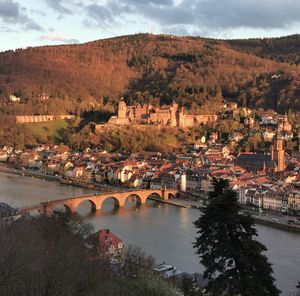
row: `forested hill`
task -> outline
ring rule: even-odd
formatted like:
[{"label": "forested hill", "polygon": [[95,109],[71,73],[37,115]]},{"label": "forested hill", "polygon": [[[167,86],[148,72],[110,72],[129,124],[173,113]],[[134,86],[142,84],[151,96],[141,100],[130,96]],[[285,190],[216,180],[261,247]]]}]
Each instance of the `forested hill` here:
[{"label": "forested hill", "polygon": [[234,49],[256,55],[260,57],[274,60],[285,63],[295,64],[300,65],[300,37],[299,33],[294,35],[277,38],[250,39],[230,40],[226,40],[225,42],[231,45],[233,49]]},{"label": "forested hill", "polygon": [[[128,103],[145,102],[157,103],[159,97],[162,103],[169,103],[174,99],[188,107],[196,108],[200,106],[207,110],[224,99],[257,108],[271,108],[281,112],[291,108],[300,111],[300,89],[299,64],[290,64],[289,52],[272,50],[269,56],[261,53],[266,51],[266,46],[252,45],[251,41],[232,41],[228,42],[194,37],[180,37],[165,35],[138,34],[96,41],[78,45],[50,46],[38,47],[0,53],[0,109],[2,113],[11,114],[78,113],[105,105],[115,106],[121,96],[125,96]],[[14,94],[21,98],[21,103],[9,103],[9,94]],[[283,48],[286,43],[286,39],[275,39],[276,47]],[[294,36],[293,47],[300,46],[299,36]],[[280,59],[277,54],[286,57],[280,62],[265,58]],[[42,100],[42,93],[47,99]]]}]

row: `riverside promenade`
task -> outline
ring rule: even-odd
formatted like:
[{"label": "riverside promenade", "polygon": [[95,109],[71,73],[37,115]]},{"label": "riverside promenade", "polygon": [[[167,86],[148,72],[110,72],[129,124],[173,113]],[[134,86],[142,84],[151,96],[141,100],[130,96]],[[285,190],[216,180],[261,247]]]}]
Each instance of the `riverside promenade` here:
[{"label": "riverside promenade", "polygon": [[[287,231],[289,231],[296,232],[300,234],[300,224],[298,225],[295,224],[291,225],[287,223],[287,221],[292,218],[287,216],[282,216],[281,220],[277,215],[275,219],[272,215],[268,216],[263,216],[246,210],[242,210],[243,213],[247,213],[251,215],[254,219],[256,223],[261,224],[280,229]],[[185,199],[174,198],[172,199],[167,200],[163,200],[156,198],[150,198],[157,201],[163,203],[183,208],[188,208],[186,209],[192,208],[199,209],[200,211],[206,207],[201,201],[192,201]]]}]

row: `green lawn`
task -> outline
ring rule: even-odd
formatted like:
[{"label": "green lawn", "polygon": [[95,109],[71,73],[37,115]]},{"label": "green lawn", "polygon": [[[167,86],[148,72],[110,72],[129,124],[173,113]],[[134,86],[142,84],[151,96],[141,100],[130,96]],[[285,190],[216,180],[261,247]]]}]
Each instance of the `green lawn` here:
[{"label": "green lawn", "polygon": [[36,138],[39,143],[58,143],[63,142],[65,133],[69,125],[67,121],[63,120],[59,120],[59,121],[48,122],[38,123],[26,123],[24,124],[28,129]]}]

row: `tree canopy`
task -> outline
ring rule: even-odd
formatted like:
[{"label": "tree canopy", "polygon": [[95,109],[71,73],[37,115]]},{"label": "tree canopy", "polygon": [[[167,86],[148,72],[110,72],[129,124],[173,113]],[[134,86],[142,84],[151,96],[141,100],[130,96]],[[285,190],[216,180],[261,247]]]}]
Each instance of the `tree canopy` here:
[{"label": "tree canopy", "polygon": [[[105,105],[115,106],[122,95],[129,104],[140,103],[148,103],[155,104],[159,97],[162,104],[169,103],[174,99],[179,103],[189,107],[193,104],[200,106],[208,105],[212,108],[224,99],[257,108],[271,108],[281,112],[291,109],[300,110],[299,81],[299,35],[292,39],[280,39],[272,42],[248,41],[233,42],[200,38],[138,34],[75,45],[43,46],[0,53],[0,109],[3,114],[61,114],[65,113],[80,114],[87,110],[96,110]],[[10,93],[20,98],[22,102],[9,102]],[[255,47],[254,50],[245,50],[249,47]],[[277,48],[285,49],[278,53]],[[268,52],[261,56],[260,52]]]},{"label": "tree canopy", "polygon": [[181,295],[174,286],[152,272],[153,260],[138,248],[134,247],[125,250],[124,261],[117,265],[111,265],[108,256],[95,256],[97,246],[90,243],[91,227],[83,222],[81,218],[76,215],[62,214],[58,213],[51,217],[42,216],[35,218],[28,217],[9,224],[1,221],[0,226],[0,295],[5,296],[29,295],[34,296],[48,295],[55,296],[94,296],[98,295],[115,296],[139,295],[150,296],[168,296]]},{"label": "tree canopy", "polygon": [[208,295],[215,296],[226,295],[235,296],[239,295],[244,296],[274,296],[279,295],[280,291],[276,288],[274,279],[272,275],[273,271],[267,257],[263,254],[267,249],[263,244],[256,240],[257,234],[253,219],[250,215],[240,214],[240,206],[238,205],[236,192],[230,189],[228,181],[223,179],[217,180],[213,181],[214,190],[209,195],[209,203],[198,220],[194,222],[198,235],[194,244],[196,251],[200,258],[200,262],[205,268],[204,276],[210,280],[207,289]]}]

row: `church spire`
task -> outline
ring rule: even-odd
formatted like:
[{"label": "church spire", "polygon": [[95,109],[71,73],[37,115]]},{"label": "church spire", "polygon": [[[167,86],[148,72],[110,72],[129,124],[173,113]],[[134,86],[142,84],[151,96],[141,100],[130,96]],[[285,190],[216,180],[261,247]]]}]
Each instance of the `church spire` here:
[{"label": "church spire", "polygon": [[283,141],[279,133],[279,131],[277,131],[277,133],[275,137],[274,136],[273,144],[271,147],[271,156],[272,160],[276,163],[277,166],[276,171],[279,172],[284,171],[285,167],[285,152],[283,148]]}]

